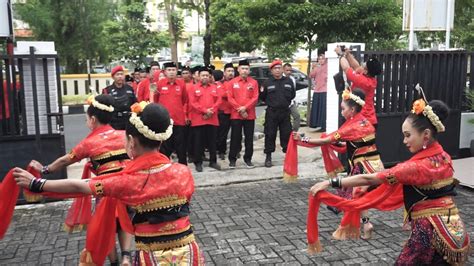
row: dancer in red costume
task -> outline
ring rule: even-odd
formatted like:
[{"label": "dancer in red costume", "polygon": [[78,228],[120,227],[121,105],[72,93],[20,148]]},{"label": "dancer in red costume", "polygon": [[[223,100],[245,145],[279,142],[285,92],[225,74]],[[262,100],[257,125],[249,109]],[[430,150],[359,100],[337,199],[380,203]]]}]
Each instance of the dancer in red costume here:
[{"label": "dancer in red costume", "polygon": [[[337,131],[317,139],[307,137],[301,138],[299,134],[294,134],[294,139],[310,145],[321,146],[327,146],[322,148],[324,154],[326,147],[342,141],[345,142],[345,149],[341,148],[340,152],[344,151],[347,155],[349,165],[348,176],[359,174],[366,174],[378,172],[384,169],[375,142],[375,128],[363,115],[361,111],[364,105],[364,93],[357,89],[352,92],[348,90],[344,91],[342,95],[343,100],[341,103],[341,114],[347,120]],[[363,195],[369,187],[367,186],[360,186],[353,190],[350,188],[344,188],[338,189],[338,195],[347,199],[357,198]],[[363,229],[364,233],[361,237],[365,239],[371,238],[373,227],[369,221],[368,212],[364,211],[362,215]],[[334,177],[338,171],[339,173],[343,168],[334,169],[327,174]],[[328,206],[332,211],[338,213],[337,209]],[[325,155],[325,163],[329,163]],[[337,156],[333,158],[337,161]]]},{"label": "dancer in red costume", "polygon": [[[376,208],[380,210],[392,210],[404,205],[407,212],[407,221],[411,223],[412,232],[395,265],[462,265],[468,258],[470,246],[470,240],[453,199],[455,192],[455,184],[451,158],[437,141],[437,134],[445,130],[443,122],[448,117],[448,108],[443,102],[435,100],[427,104],[424,97],[414,103],[412,113],[407,117],[402,126],[402,132],[404,136],[404,143],[414,156],[410,160],[400,163],[392,168],[378,173],[357,175],[343,179],[335,178],[315,184],[311,189],[309,200],[310,204],[308,214],[308,239],[310,252],[317,252],[322,249],[318,238],[317,213],[321,203],[337,207],[345,211],[344,217],[337,231],[347,231],[357,225],[359,212],[371,208]],[[378,188],[355,200],[344,200],[325,191],[328,187],[345,188],[380,184]]]},{"label": "dancer in red costume", "polygon": [[[44,166],[37,161],[33,160],[29,165],[35,170],[39,172],[43,175],[59,171],[72,164],[80,161],[86,158],[90,158],[90,163],[86,164],[84,171],[83,177],[90,177],[90,171],[97,176],[109,173],[117,172],[122,170],[125,164],[129,159],[125,149],[125,131],[119,130],[114,130],[110,125],[113,112],[113,104],[114,100],[112,96],[103,94],[105,95],[91,96],[87,101],[89,105],[86,115],[86,123],[91,132],[88,136],[73,148],[71,152],[57,159],[49,165]],[[90,220],[91,216],[90,208],[85,206],[90,206],[90,196],[76,199],[69,211],[65,222],[64,227],[67,232],[81,231],[87,224]],[[132,235],[122,230],[118,230],[118,238],[122,253],[122,261],[123,265],[131,264],[130,251]],[[115,247],[109,255],[109,259],[112,265],[118,265],[118,260]],[[31,193],[26,192],[25,195],[27,199]],[[96,198],[96,203],[98,202],[100,198]]]},{"label": "dancer in red costume", "polygon": [[[203,261],[199,248],[195,241],[192,226],[189,219],[189,203],[194,190],[194,182],[190,170],[184,165],[172,163],[166,156],[158,152],[160,144],[171,136],[172,130],[169,114],[163,106],[156,104],[148,104],[143,102],[133,106],[131,116],[126,128],[126,150],[132,161],[120,172],[101,176],[86,182],[79,180],[54,180],[36,179],[28,172],[16,167],[13,173],[18,184],[23,187],[28,187],[34,192],[50,191],[58,193],[76,193],[91,194],[104,197],[98,207],[100,212],[114,212],[114,201],[118,200],[134,209],[136,213],[132,219],[133,227],[124,222],[124,227],[129,229],[133,228],[137,249],[133,263],[135,265],[178,264],[201,265]],[[92,221],[89,227],[86,244],[86,249],[81,255],[81,263],[90,263],[101,264],[104,251],[112,247],[114,240],[108,227],[114,227],[105,214],[100,222]],[[91,229],[97,234],[89,234]]]}]

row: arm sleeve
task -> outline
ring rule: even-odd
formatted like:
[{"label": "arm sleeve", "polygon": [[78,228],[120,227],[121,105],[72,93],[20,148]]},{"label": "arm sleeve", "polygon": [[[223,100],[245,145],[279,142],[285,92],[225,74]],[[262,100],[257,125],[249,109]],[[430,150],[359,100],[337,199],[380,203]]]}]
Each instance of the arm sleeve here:
[{"label": "arm sleeve", "polygon": [[254,92],[251,99],[249,100],[245,106],[246,110],[250,109],[255,107],[258,101],[259,95],[258,83],[255,81],[253,81]]},{"label": "arm sleeve", "polygon": [[348,80],[351,81],[353,86],[363,90],[363,91],[367,93],[367,88],[369,87],[367,83],[367,79],[364,75],[356,73],[356,71],[351,68],[348,68],[346,71],[346,75]]},{"label": "arm sleeve", "polygon": [[215,112],[217,112],[218,108],[221,104],[222,102],[222,98],[220,93],[216,90],[217,92],[217,99],[212,107],[212,110]]},{"label": "arm sleeve", "polygon": [[129,186],[133,179],[134,178],[130,174],[126,174],[118,172],[117,174],[102,179],[94,178],[89,181],[89,186],[91,190],[93,195],[98,196],[107,196],[117,198],[123,200],[128,198],[132,196],[135,192],[130,188],[134,187]]},{"label": "arm sleeve", "polygon": [[78,161],[82,160],[82,159],[90,157],[89,155],[90,147],[88,141],[88,139],[86,138],[79,143],[73,148],[72,149],[70,153],[71,158],[75,158]]},{"label": "arm sleeve", "polygon": [[419,185],[426,184],[430,182],[426,176],[420,173],[420,167],[418,162],[411,161],[407,161],[398,164],[391,168],[378,173],[377,174],[377,178],[383,179],[384,182],[393,185],[397,183],[401,183],[407,185]]},{"label": "arm sleeve", "polygon": [[236,109],[240,107],[240,106],[236,101],[234,97],[234,90],[231,85],[231,82],[227,82],[225,85],[224,90],[227,94],[227,97],[228,101],[234,110],[235,109]]}]

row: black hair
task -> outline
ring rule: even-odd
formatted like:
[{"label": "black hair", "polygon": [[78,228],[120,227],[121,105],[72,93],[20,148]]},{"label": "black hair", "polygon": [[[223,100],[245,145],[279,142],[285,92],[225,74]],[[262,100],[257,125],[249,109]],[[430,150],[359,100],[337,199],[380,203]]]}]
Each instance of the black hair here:
[{"label": "black hair", "polygon": [[[95,108],[92,104],[87,108],[87,113],[90,117],[94,116],[101,124],[108,124],[112,121],[113,112],[110,112],[102,110],[96,107]],[[96,96],[95,97],[95,101],[108,106],[113,106],[114,102],[114,100],[113,96],[105,94],[101,94]]]},{"label": "black hair", "polygon": [[376,57],[370,57],[366,63],[368,75],[372,77],[376,77],[378,75],[382,73],[382,66],[380,62],[378,61]]},{"label": "black hair", "polygon": [[293,66],[289,63],[286,63],[282,66],[285,67],[291,67]]},{"label": "black hair", "polygon": [[150,69],[152,66],[156,66],[160,67],[160,65],[157,61],[154,61],[150,62]]},{"label": "black hair", "polygon": [[215,81],[220,81],[223,79],[223,75],[224,76],[222,71],[220,70],[214,70],[212,73],[213,76]]},{"label": "black hair", "polygon": [[[358,104],[358,103],[351,99],[347,99],[349,100],[344,100],[347,104],[350,108],[351,107],[355,108],[355,110],[358,114],[362,109],[362,106]],[[360,100],[365,100],[365,94],[361,89],[355,88],[357,89],[353,89],[351,93],[354,95],[355,95],[362,99]]]},{"label": "black hair", "polygon": [[[436,128],[429,119],[422,113],[418,114],[410,113],[406,119],[409,119],[413,128],[421,133],[426,129],[430,129],[432,133],[433,138],[436,139],[438,133]],[[449,115],[449,107],[443,102],[439,100],[433,100],[428,103],[432,108],[433,112],[437,115],[443,125],[447,119]]]},{"label": "black hair", "polygon": [[[168,127],[170,123],[170,116],[168,112],[165,107],[160,104],[151,103],[146,106],[142,112],[138,115],[141,120],[148,128],[156,133],[161,133],[165,132]],[[126,130],[126,134],[136,138],[143,147],[150,149],[158,149],[161,143],[162,142],[158,141],[149,139],[139,132],[134,125],[127,121]]]}]

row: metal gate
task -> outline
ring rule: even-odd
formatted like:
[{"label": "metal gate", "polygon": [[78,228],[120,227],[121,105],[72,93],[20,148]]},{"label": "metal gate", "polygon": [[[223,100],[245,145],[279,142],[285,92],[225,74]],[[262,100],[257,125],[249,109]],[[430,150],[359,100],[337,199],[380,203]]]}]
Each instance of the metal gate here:
[{"label": "metal gate", "polygon": [[383,72],[378,78],[375,100],[375,107],[378,119],[377,140],[377,145],[383,161],[387,165],[392,165],[398,162],[408,159],[411,155],[403,144],[403,136],[401,132],[401,126],[404,120],[411,110],[411,105],[417,95],[413,88],[418,83],[422,86],[429,101],[437,99],[446,103],[450,109],[449,119],[446,123],[446,132],[439,135],[439,140],[443,147],[451,156],[456,157],[459,151],[460,119],[467,79],[469,56],[472,65],[473,54],[465,51],[405,51],[383,52],[365,51],[363,55],[364,61],[373,55],[383,64]]},{"label": "metal gate", "polygon": [[[0,77],[0,159],[2,163],[0,169],[0,181],[13,166],[26,167],[31,160],[35,159],[45,164],[51,162],[58,157],[65,154],[65,144],[63,132],[63,121],[61,99],[59,64],[58,56],[54,54],[35,54],[35,49],[31,46],[29,55],[14,55],[12,59],[5,55],[1,55],[0,66],[2,73]],[[67,178],[67,170],[47,176],[51,179]]]}]

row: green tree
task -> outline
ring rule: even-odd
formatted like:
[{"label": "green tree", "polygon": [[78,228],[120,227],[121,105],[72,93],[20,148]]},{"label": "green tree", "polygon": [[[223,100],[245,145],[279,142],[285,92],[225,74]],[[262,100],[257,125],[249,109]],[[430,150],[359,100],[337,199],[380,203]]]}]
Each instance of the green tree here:
[{"label": "green tree", "polygon": [[245,6],[250,1],[246,0],[226,1],[228,0],[213,0],[210,10],[210,15],[212,19],[211,29],[211,33],[213,37],[212,48],[213,55],[221,57],[224,51],[229,53],[250,52],[260,47],[263,39],[256,31],[254,31],[249,18],[245,14]]},{"label": "green tree", "polygon": [[119,11],[115,21],[109,20],[105,27],[105,32],[107,32],[107,48],[111,53],[111,57],[117,60],[124,59],[129,61],[135,65],[142,65],[146,63],[144,58],[155,54],[163,48],[169,45],[170,41],[169,34],[150,30],[150,23],[153,21],[145,14],[145,2],[140,0],[135,0],[119,6]]},{"label": "green tree", "polygon": [[14,5],[14,10],[21,20],[29,24],[33,32],[35,40],[46,41],[54,41],[62,64],[66,66],[67,73],[80,73],[86,70],[85,59],[93,59],[96,61],[103,61],[107,59],[108,53],[104,45],[103,30],[105,22],[113,16],[114,8],[111,0],[104,1],[98,0],[30,0],[23,3],[19,2]]}]

